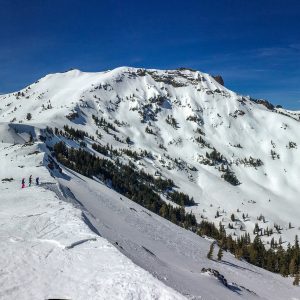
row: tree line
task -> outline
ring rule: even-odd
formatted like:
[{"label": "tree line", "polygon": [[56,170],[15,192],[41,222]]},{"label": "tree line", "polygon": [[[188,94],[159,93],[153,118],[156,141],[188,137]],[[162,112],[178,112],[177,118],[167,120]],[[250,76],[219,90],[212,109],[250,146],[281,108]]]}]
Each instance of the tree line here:
[{"label": "tree line", "polygon": [[[175,186],[173,181],[169,179],[157,178],[140,170],[136,169],[133,163],[126,164],[122,164],[118,158],[114,161],[104,158],[100,158],[89,152],[81,148],[77,149],[67,147],[64,142],[59,142],[54,147],[54,153],[58,161],[67,167],[81,174],[91,178],[95,176],[111,185],[114,190],[153,212],[174,223],[180,226],[190,230],[201,236],[206,236],[214,238],[222,250],[231,252],[237,259],[243,259],[252,264],[270,271],[286,276],[290,275],[295,277],[295,284],[299,283],[300,261],[300,251],[298,238],[296,235],[294,245],[288,244],[285,250],[281,244],[275,249],[273,248],[266,249],[258,233],[252,242],[248,233],[234,239],[231,235],[226,235],[225,228],[220,224],[219,229],[211,222],[204,220],[198,223],[194,215],[185,211],[184,206],[190,205],[194,205],[194,200],[183,193],[171,190]],[[180,207],[175,207],[162,200],[160,196],[161,193],[167,193],[167,198],[176,203],[180,204]],[[96,150],[100,150],[104,155],[108,152],[92,147]]]},{"label": "tree line", "polygon": [[[172,190],[175,186],[173,181],[169,179],[158,178],[146,173],[142,170],[137,170],[132,163],[128,165],[121,163],[117,158],[115,162],[105,158],[100,158],[90,153],[83,149],[68,148],[63,141],[54,145],[53,150],[58,161],[69,168],[85,176],[92,178],[97,177],[113,187],[119,193],[131,199],[144,207],[185,228],[190,228],[196,225],[196,220],[194,215],[185,212],[183,205],[190,205],[195,202],[189,196]],[[164,202],[158,194],[167,192],[168,198],[176,203],[180,203],[182,207],[175,207]]]}]

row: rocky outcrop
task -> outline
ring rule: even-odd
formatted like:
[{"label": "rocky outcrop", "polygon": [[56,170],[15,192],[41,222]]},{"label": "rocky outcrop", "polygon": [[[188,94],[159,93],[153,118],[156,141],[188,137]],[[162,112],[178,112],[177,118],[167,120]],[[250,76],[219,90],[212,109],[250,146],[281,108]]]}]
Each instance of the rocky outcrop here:
[{"label": "rocky outcrop", "polygon": [[212,76],[217,82],[223,86],[224,86],[224,81],[221,75],[215,75],[217,76]]},{"label": "rocky outcrop", "polygon": [[274,108],[275,108],[273,104],[266,100],[260,99],[253,99],[251,98],[252,101],[258,104],[262,104],[263,105],[270,110],[274,110]]},{"label": "rocky outcrop", "polygon": [[209,268],[202,268],[201,273],[208,273],[208,274],[213,276],[217,278],[224,286],[228,287],[228,283],[226,278],[221,274],[217,270]]}]

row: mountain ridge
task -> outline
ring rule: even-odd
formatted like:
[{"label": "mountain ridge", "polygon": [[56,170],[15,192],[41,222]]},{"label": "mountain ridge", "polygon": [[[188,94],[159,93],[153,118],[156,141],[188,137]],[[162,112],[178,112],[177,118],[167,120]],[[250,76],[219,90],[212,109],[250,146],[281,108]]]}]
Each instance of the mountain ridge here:
[{"label": "mountain ridge", "polygon": [[[169,70],[162,70],[121,67],[110,71],[88,73],[75,70],[47,75],[36,82],[17,92],[0,96],[0,122],[9,122],[14,129],[19,124],[27,124],[36,128],[55,127],[61,128],[66,125],[83,130],[97,137],[96,142],[102,145],[109,144],[118,149],[126,148],[140,152],[145,150],[151,153],[151,158],[143,157],[137,161],[125,155],[125,161],[134,163],[137,168],[172,179],[179,189],[190,195],[198,205],[185,208],[193,212],[199,221],[206,218],[218,224],[221,220],[229,233],[239,235],[245,230],[252,232],[257,222],[262,229],[266,229],[267,224],[256,219],[263,215],[269,221],[269,225],[280,224],[284,229],[284,238],[292,242],[299,226],[297,213],[298,177],[298,164],[296,159],[300,142],[298,114],[268,105],[268,103],[235,93],[223,86],[208,74],[187,69]],[[232,213],[239,217],[234,230],[229,228]],[[96,125],[94,116],[105,119],[106,125]],[[248,214],[251,221],[245,221],[241,214]],[[265,243],[270,242],[271,237],[264,237]],[[126,142],[128,137],[132,143]],[[293,225],[291,230],[289,223]]]}]

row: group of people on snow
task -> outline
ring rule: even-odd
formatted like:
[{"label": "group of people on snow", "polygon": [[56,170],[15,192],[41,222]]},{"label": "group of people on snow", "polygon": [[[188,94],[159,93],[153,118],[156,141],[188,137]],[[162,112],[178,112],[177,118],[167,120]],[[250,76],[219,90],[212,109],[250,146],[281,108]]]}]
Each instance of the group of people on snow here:
[{"label": "group of people on snow", "polygon": [[[28,183],[29,181],[29,186],[28,184],[29,188],[32,184],[32,175],[30,175],[29,179]],[[25,178],[23,178],[22,181],[22,188],[25,188],[26,184],[25,186]],[[39,177],[36,177],[36,185],[39,185]]]}]

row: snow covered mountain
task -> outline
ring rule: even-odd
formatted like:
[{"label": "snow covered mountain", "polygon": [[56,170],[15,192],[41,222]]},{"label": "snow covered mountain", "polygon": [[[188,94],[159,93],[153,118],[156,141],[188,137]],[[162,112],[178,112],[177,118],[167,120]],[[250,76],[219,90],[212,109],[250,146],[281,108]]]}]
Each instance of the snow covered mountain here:
[{"label": "snow covered mountain", "polygon": [[[1,247],[0,262],[1,268],[0,299],[136,299],[242,299],[299,299],[299,287],[293,287],[291,278],[285,278],[237,259],[231,253],[225,253],[221,261],[207,259],[206,255],[212,241],[201,237],[162,218],[142,207],[111,189],[104,184],[90,179],[65,168],[62,174],[56,171],[50,174],[45,164],[47,148],[42,143],[28,144],[20,143],[14,144],[6,142],[0,145],[1,162],[0,175],[1,180],[0,189],[0,223]],[[24,176],[28,185],[29,175],[39,176],[42,184],[21,189],[19,179]],[[19,141],[29,138],[23,133],[16,134],[13,130],[4,130],[1,136],[6,140],[15,139],[19,136]],[[213,256],[216,259],[216,250]]]},{"label": "snow covered mountain", "polygon": [[[14,178],[12,182],[4,181],[1,186],[1,194],[6,201],[1,203],[4,213],[2,223],[13,220],[18,215],[14,228],[4,229],[3,237],[9,229],[14,233],[9,238],[11,248],[7,248],[7,255],[16,250],[14,242],[24,244],[24,253],[31,252],[31,248],[38,247],[37,252],[43,253],[43,263],[47,264],[46,256],[59,247],[64,250],[79,242],[78,251],[89,252],[95,247],[104,247],[111,244],[95,235],[74,217],[81,224],[72,229],[72,217],[68,216],[69,205],[64,202],[53,204],[54,198],[72,202],[78,209],[85,211],[85,221],[135,263],[148,271],[167,285],[191,298],[218,299],[220,294],[225,299],[233,299],[241,295],[248,299],[260,297],[267,299],[295,299],[299,291],[291,286],[290,280],[238,261],[228,253],[223,264],[208,260],[206,256],[209,246],[209,242],[147,211],[103,185],[99,179],[91,180],[63,167],[63,176],[57,171],[50,171],[54,179],[48,173],[50,149],[62,139],[70,146],[77,147],[80,143],[59,135],[60,130],[79,129],[87,136],[80,142],[81,147],[100,157],[108,156],[97,152],[93,144],[107,149],[107,153],[122,152],[118,159],[154,176],[172,180],[176,186],[175,190],[189,195],[197,204],[185,207],[199,220],[208,220],[223,225],[227,233],[238,236],[246,231],[253,236],[259,231],[265,244],[270,243],[272,238],[286,246],[299,232],[299,178],[300,113],[275,107],[266,101],[245,97],[230,91],[208,74],[186,69],[166,71],[122,67],[111,71],[95,73],[85,73],[74,69],[68,72],[48,75],[20,91],[0,96],[0,113],[1,153],[5,168],[1,169],[1,179]],[[128,298],[146,299],[146,295],[153,298],[172,299],[181,296],[145,272],[144,276],[150,279],[151,285],[145,286],[138,282],[140,269],[134,265],[129,265],[137,275],[133,280],[133,285],[140,286],[137,294],[132,293],[133,286],[126,290]],[[30,202],[29,192],[19,191],[15,193],[17,181],[30,174],[41,177],[42,188],[32,187],[39,195]],[[230,283],[228,288],[210,272],[201,273],[202,268],[218,269]],[[23,277],[16,277],[10,290],[3,293],[3,298],[22,290],[16,284]],[[47,126],[55,132],[45,146],[43,138]],[[50,212],[46,213],[47,222],[39,215],[53,206],[54,221],[48,220]],[[127,259],[112,249],[112,262]],[[115,271],[125,280],[119,282],[123,286],[128,279],[124,269]],[[79,279],[80,273],[68,270],[66,279],[74,272],[74,286]],[[55,225],[59,218],[71,219],[70,223]],[[23,230],[24,225],[34,236],[29,240]],[[110,282],[98,291],[100,296],[114,282]],[[161,194],[163,200],[176,206],[166,194]],[[41,221],[50,231],[45,232],[46,238],[42,235]],[[92,289],[88,278],[83,289]],[[118,289],[112,298],[123,298]],[[33,220],[19,218],[33,214]],[[77,235],[77,230],[81,233],[74,241],[70,236]],[[92,266],[98,259],[85,262]],[[35,144],[24,147],[30,139]],[[5,268],[12,270],[18,262]],[[18,214],[13,210],[20,204]],[[26,198],[33,207],[26,206]],[[41,260],[36,255],[31,261]],[[72,293],[71,287],[63,293]],[[22,203],[19,195],[26,197]],[[82,265],[87,258],[82,255]],[[62,238],[65,231],[68,238]],[[70,214],[79,214],[76,210]],[[61,205],[64,212],[59,211]]]},{"label": "snow covered mountain", "polygon": [[[254,102],[251,98],[239,95],[227,89],[207,74],[189,70],[162,71],[127,68],[123,67],[110,71],[98,73],[85,73],[75,70],[64,73],[48,75],[35,83],[16,93],[0,96],[0,121],[12,123],[17,130],[21,123],[40,128],[47,126],[61,128],[65,125],[84,130],[92,135],[100,136],[99,143],[103,145],[109,144],[118,149],[131,149],[140,153],[145,150],[151,154],[136,160],[137,166],[153,174],[160,174],[173,180],[180,190],[192,196],[198,205],[190,208],[198,219],[205,218],[228,225],[233,214],[239,219],[229,231],[238,235],[241,227],[252,234],[256,221],[261,228],[272,227],[274,223],[279,225],[285,240],[292,242],[298,231],[299,223],[300,163],[298,159],[300,140],[299,114],[275,108],[261,101]],[[240,184],[235,186],[224,180],[224,171],[227,167],[232,170]],[[96,124],[91,115],[101,118],[113,126],[107,129]],[[212,158],[206,155],[213,153],[213,147],[217,152]],[[31,120],[26,119],[28,113],[31,113]],[[132,143],[125,143],[128,137]],[[249,216],[243,219],[242,214]]]}]

